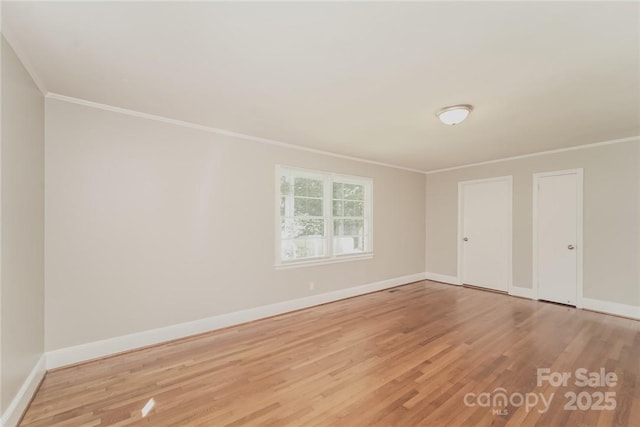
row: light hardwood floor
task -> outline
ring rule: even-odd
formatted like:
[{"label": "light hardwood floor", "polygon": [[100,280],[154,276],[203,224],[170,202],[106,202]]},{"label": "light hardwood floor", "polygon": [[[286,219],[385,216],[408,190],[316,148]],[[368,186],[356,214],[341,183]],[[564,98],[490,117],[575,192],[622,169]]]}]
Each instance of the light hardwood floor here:
[{"label": "light hardwood floor", "polygon": [[[353,298],[48,373],[21,424],[25,426],[232,426],[249,425],[390,426],[443,425],[640,426],[640,322],[571,308],[425,281],[396,288],[395,292],[384,291]],[[555,392],[549,411],[540,414],[541,404],[529,411],[510,403],[504,415],[492,413],[492,407],[464,406],[467,393],[492,393],[500,387],[511,393],[542,393],[547,399]],[[572,377],[567,387],[536,386],[536,368],[573,372],[578,368],[616,372],[619,381],[615,387],[576,387]],[[566,392],[577,392],[616,392],[615,411],[565,410]],[[141,410],[152,397],[156,405],[143,419]]]}]

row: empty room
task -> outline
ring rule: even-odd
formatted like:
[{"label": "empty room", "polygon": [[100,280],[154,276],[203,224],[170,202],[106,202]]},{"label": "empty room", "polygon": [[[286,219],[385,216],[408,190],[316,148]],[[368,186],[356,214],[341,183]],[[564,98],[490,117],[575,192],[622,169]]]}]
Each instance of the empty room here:
[{"label": "empty room", "polygon": [[0,427],[121,426],[640,426],[640,2],[430,2],[0,1]]}]

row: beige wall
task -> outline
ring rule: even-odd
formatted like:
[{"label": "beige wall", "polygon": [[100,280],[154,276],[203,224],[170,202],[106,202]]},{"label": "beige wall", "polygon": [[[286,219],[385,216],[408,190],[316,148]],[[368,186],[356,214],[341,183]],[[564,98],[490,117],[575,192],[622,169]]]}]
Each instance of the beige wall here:
[{"label": "beige wall", "polygon": [[513,282],[516,287],[532,288],[532,173],[578,168],[584,168],[584,297],[632,305],[640,305],[640,271],[638,266],[640,258],[640,141],[628,142],[489,164],[427,175],[426,195],[427,205],[426,271],[434,273],[457,276],[457,194],[459,181],[513,175]]},{"label": "beige wall", "polygon": [[2,224],[1,247],[1,350],[2,372],[1,379],[2,397],[1,408],[4,412],[43,353],[44,269],[43,253],[44,223],[44,99],[7,42],[2,37],[2,73],[1,190],[1,212]]},{"label": "beige wall", "polygon": [[[424,272],[424,242],[425,180],[421,174],[243,140],[59,101],[46,99],[46,349],[52,350],[206,317],[416,273]],[[275,271],[274,266],[275,164],[283,164],[374,178],[374,259]],[[308,282],[315,281],[315,290],[310,292]]]}]

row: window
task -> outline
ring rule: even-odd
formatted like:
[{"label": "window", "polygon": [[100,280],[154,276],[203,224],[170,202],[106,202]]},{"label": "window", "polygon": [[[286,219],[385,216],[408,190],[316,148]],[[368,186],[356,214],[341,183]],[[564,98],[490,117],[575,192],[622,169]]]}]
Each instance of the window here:
[{"label": "window", "polygon": [[372,222],[371,216],[372,180],[365,178],[351,177],[281,166],[277,168],[278,184],[277,189],[279,206],[277,218],[277,266],[305,262],[331,261],[370,255],[372,250],[371,238]]}]

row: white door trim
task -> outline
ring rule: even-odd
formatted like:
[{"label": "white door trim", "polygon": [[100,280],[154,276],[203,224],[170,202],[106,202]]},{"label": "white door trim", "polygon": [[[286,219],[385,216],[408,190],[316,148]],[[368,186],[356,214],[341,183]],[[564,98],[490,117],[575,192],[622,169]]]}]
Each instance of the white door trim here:
[{"label": "white door trim", "polygon": [[508,211],[507,215],[508,219],[506,226],[508,239],[508,258],[507,263],[508,267],[507,282],[507,291],[509,295],[513,295],[513,270],[512,261],[513,257],[512,252],[512,223],[513,195],[513,176],[502,176],[489,178],[463,181],[458,181],[458,218],[457,241],[457,267],[458,285],[463,285],[463,260],[464,250],[463,239],[464,201],[464,186],[471,184],[475,184],[489,182],[506,182],[508,186]]},{"label": "white door trim", "polygon": [[538,193],[537,189],[540,178],[564,175],[575,174],[577,183],[577,220],[576,218],[577,230],[576,246],[577,254],[577,272],[576,276],[577,284],[577,291],[576,308],[583,308],[583,168],[547,172],[533,174],[533,185],[532,189],[533,197],[533,204],[532,267],[532,283],[534,298],[538,300],[538,258],[537,254],[538,248]]}]

